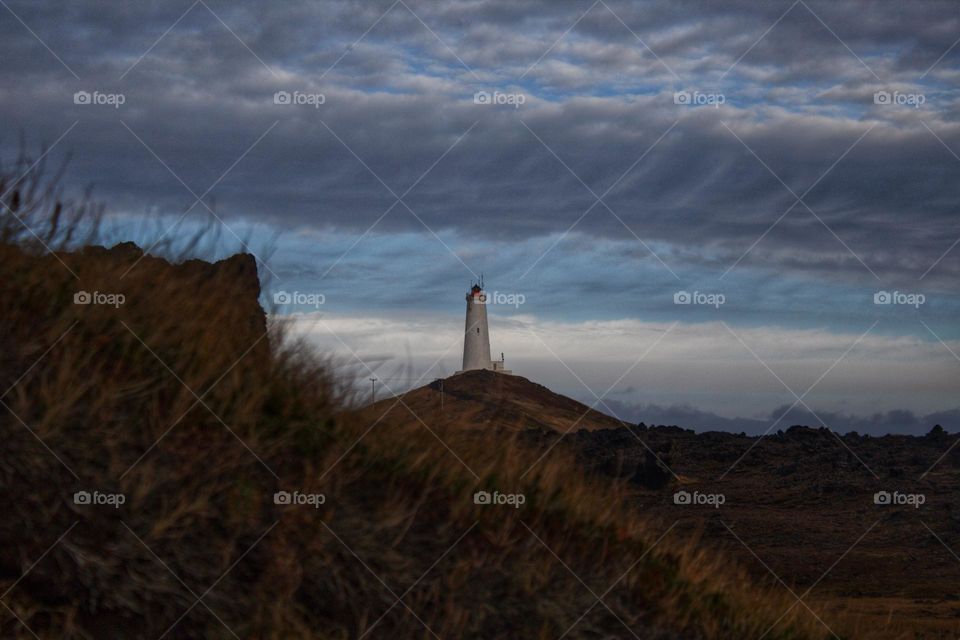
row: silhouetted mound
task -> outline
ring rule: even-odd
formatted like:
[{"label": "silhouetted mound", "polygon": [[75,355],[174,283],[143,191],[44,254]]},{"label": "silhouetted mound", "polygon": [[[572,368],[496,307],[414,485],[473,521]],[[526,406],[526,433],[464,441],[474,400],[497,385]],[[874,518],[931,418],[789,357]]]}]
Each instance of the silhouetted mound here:
[{"label": "silhouetted mound", "polygon": [[[587,469],[651,488],[662,488],[672,480],[669,470],[670,445],[658,452],[637,450],[637,429],[579,402],[520,376],[502,374],[487,370],[472,370],[454,375],[408,392],[399,397],[380,400],[372,409],[385,423],[413,426],[419,423],[460,431],[484,430],[496,433],[515,432],[522,435],[524,441],[546,449],[563,437],[573,444],[578,462]],[[685,434],[694,432],[675,427],[663,427],[666,433]]]},{"label": "silhouetted mound", "polygon": [[474,370],[457,374],[402,394],[400,402],[393,398],[382,400],[375,405],[375,409],[389,414],[384,418],[392,423],[416,424],[420,419],[431,425],[437,424],[466,429],[505,430],[547,429],[563,432],[579,429],[609,429],[625,426],[620,421],[520,376],[497,373],[489,370]]},{"label": "silhouetted mound", "polygon": [[[145,255],[139,247],[129,241],[110,248],[87,247],[79,251],[34,256],[13,245],[0,245],[0,258],[6,272],[17,275],[0,280],[0,297],[8,308],[14,303],[21,312],[53,317],[62,314],[65,320],[78,323],[74,330],[96,334],[103,330],[110,332],[116,322],[123,322],[134,335],[174,323],[177,328],[175,339],[182,341],[219,340],[222,347],[221,356],[211,352],[209,358],[227,357],[238,349],[254,348],[253,359],[264,361],[267,342],[256,342],[266,334],[266,317],[258,301],[260,287],[255,260],[250,254],[238,254],[216,263],[194,260],[173,264],[161,258]],[[11,325],[0,337],[5,344],[4,354],[14,353],[17,345],[36,337],[32,327]]]},{"label": "silhouetted mound", "polygon": [[[240,438],[254,447],[261,437],[254,432],[272,386],[263,376],[271,365],[265,314],[258,301],[260,286],[253,256],[237,255],[213,264],[195,260],[173,265],[128,243],[109,249],[98,247],[38,255],[14,245],[0,245],[0,338],[2,342],[3,430],[0,464],[0,575],[12,585],[33,561],[45,558],[19,581],[10,598],[31,629],[45,637],[137,637],[158,635],[189,607],[190,595],[179,579],[201,592],[223,573],[222,560],[200,552],[209,543],[225,554],[256,539],[255,528],[271,523],[268,513],[242,494],[254,482],[275,481],[238,442]],[[8,618],[0,619],[0,637],[26,636],[27,626]],[[137,536],[170,565],[177,575],[159,573]],[[207,626],[189,618],[173,637]],[[211,599],[222,601],[229,587]]]}]

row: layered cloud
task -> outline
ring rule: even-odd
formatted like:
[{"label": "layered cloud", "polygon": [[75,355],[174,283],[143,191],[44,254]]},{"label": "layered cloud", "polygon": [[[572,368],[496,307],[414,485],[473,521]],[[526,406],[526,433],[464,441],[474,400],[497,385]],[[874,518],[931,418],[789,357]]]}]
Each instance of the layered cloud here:
[{"label": "layered cloud", "polygon": [[[918,279],[953,288],[960,262],[950,254],[960,169],[956,81],[960,24],[946,2],[898,7],[885,3],[652,3],[641,8],[630,3],[416,3],[199,3],[182,7],[73,3],[65,19],[52,4],[12,2],[2,29],[5,91],[0,113],[38,143],[55,141],[74,122],[80,122],[57,146],[77,152],[75,180],[95,183],[115,208],[180,213],[200,195],[217,199],[221,215],[255,218],[284,228],[331,227],[359,232],[376,223],[379,230],[454,230],[487,237],[531,237],[575,228],[593,237],[630,235],[673,248],[673,270],[694,262],[722,274],[732,265],[850,279]],[[123,94],[121,107],[73,104],[75,91]],[[476,91],[523,95],[523,105],[474,104]],[[277,91],[323,96],[323,104],[274,104]],[[696,106],[698,96],[721,96],[723,104]],[[889,102],[875,103],[876,92],[889,93]],[[690,96],[690,104],[676,104],[677,94]]]}]

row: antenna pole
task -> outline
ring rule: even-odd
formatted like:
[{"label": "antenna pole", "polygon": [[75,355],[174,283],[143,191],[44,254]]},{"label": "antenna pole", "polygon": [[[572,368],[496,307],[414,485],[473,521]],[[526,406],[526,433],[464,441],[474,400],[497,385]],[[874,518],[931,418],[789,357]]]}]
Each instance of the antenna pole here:
[{"label": "antenna pole", "polygon": [[441,412],[443,409],[444,401],[444,397],[443,378],[435,378],[435,382],[437,382],[439,386],[440,396]]}]

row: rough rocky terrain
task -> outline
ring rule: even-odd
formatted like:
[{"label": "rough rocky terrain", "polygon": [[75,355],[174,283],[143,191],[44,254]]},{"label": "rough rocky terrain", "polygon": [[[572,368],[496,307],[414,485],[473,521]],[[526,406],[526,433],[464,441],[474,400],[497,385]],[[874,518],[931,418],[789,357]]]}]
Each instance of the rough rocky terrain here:
[{"label": "rough rocky terrain", "polygon": [[[761,438],[721,432],[699,433],[675,426],[626,425],[517,376],[499,376],[490,372],[470,372],[445,379],[444,407],[440,409],[439,382],[412,392],[390,411],[403,412],[433,426],[456,424],[468,430],[500,430],[505,439],[516,437],[538,448],[569,450],[589,473],[619,478],[633,488],[636,509],[735,557],[758,579],[803,597],[802,607],[848,613],[865,631],[879,627],[903,629],[906,637],[955,638],[960,631],[960,455],[958,436],[933,425],[927,436],[862,436],[855,433],[840,435],[821,427],[793,426]],[[691,504],[675,504],[674,495],[682,490],[691,496]]]},{"label": "rough rocky terrain", "polygon": [[[797,426],[761,439],[722,433],[695,433],[670,427],[571,434],[569,442],[587,466],[596,464],[592,458],[623,457],[634,468],[643,467],[655,450],[670,469],[672,482],[666,491],[638,487],[637,507],[684,528],[701,531],[706,541],[727,548],[758,576],[784,582],[799,594],[813,587],[808,598],[864,616],[864,624],[895,623],[923,630],[934,637],[955,637],[960,628],[960,501],[960,452],[955,446],[958,438],[934,427],[926,437],[837,435],[825,429]],[[725,503],[720,507],[674,504],[673,493],[678,490],[724,495]]]}]

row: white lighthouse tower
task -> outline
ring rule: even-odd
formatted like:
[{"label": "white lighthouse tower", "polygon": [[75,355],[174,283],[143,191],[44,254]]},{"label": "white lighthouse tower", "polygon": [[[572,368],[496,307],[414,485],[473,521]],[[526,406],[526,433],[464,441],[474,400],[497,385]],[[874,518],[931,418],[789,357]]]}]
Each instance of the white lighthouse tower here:
[{"label": "white lighthouse tower", "polygon": [[462,371],[466,371],[482,369],[497,371],[503,373],[512,373],[505,369],[503,356],[499,361],[492,361],[490,353],[490,343],[487,312],[487,296],[482,287],[482,282],[473,284],[470,290],[466,295],[466,314],[464,340],[463,362]]}]

